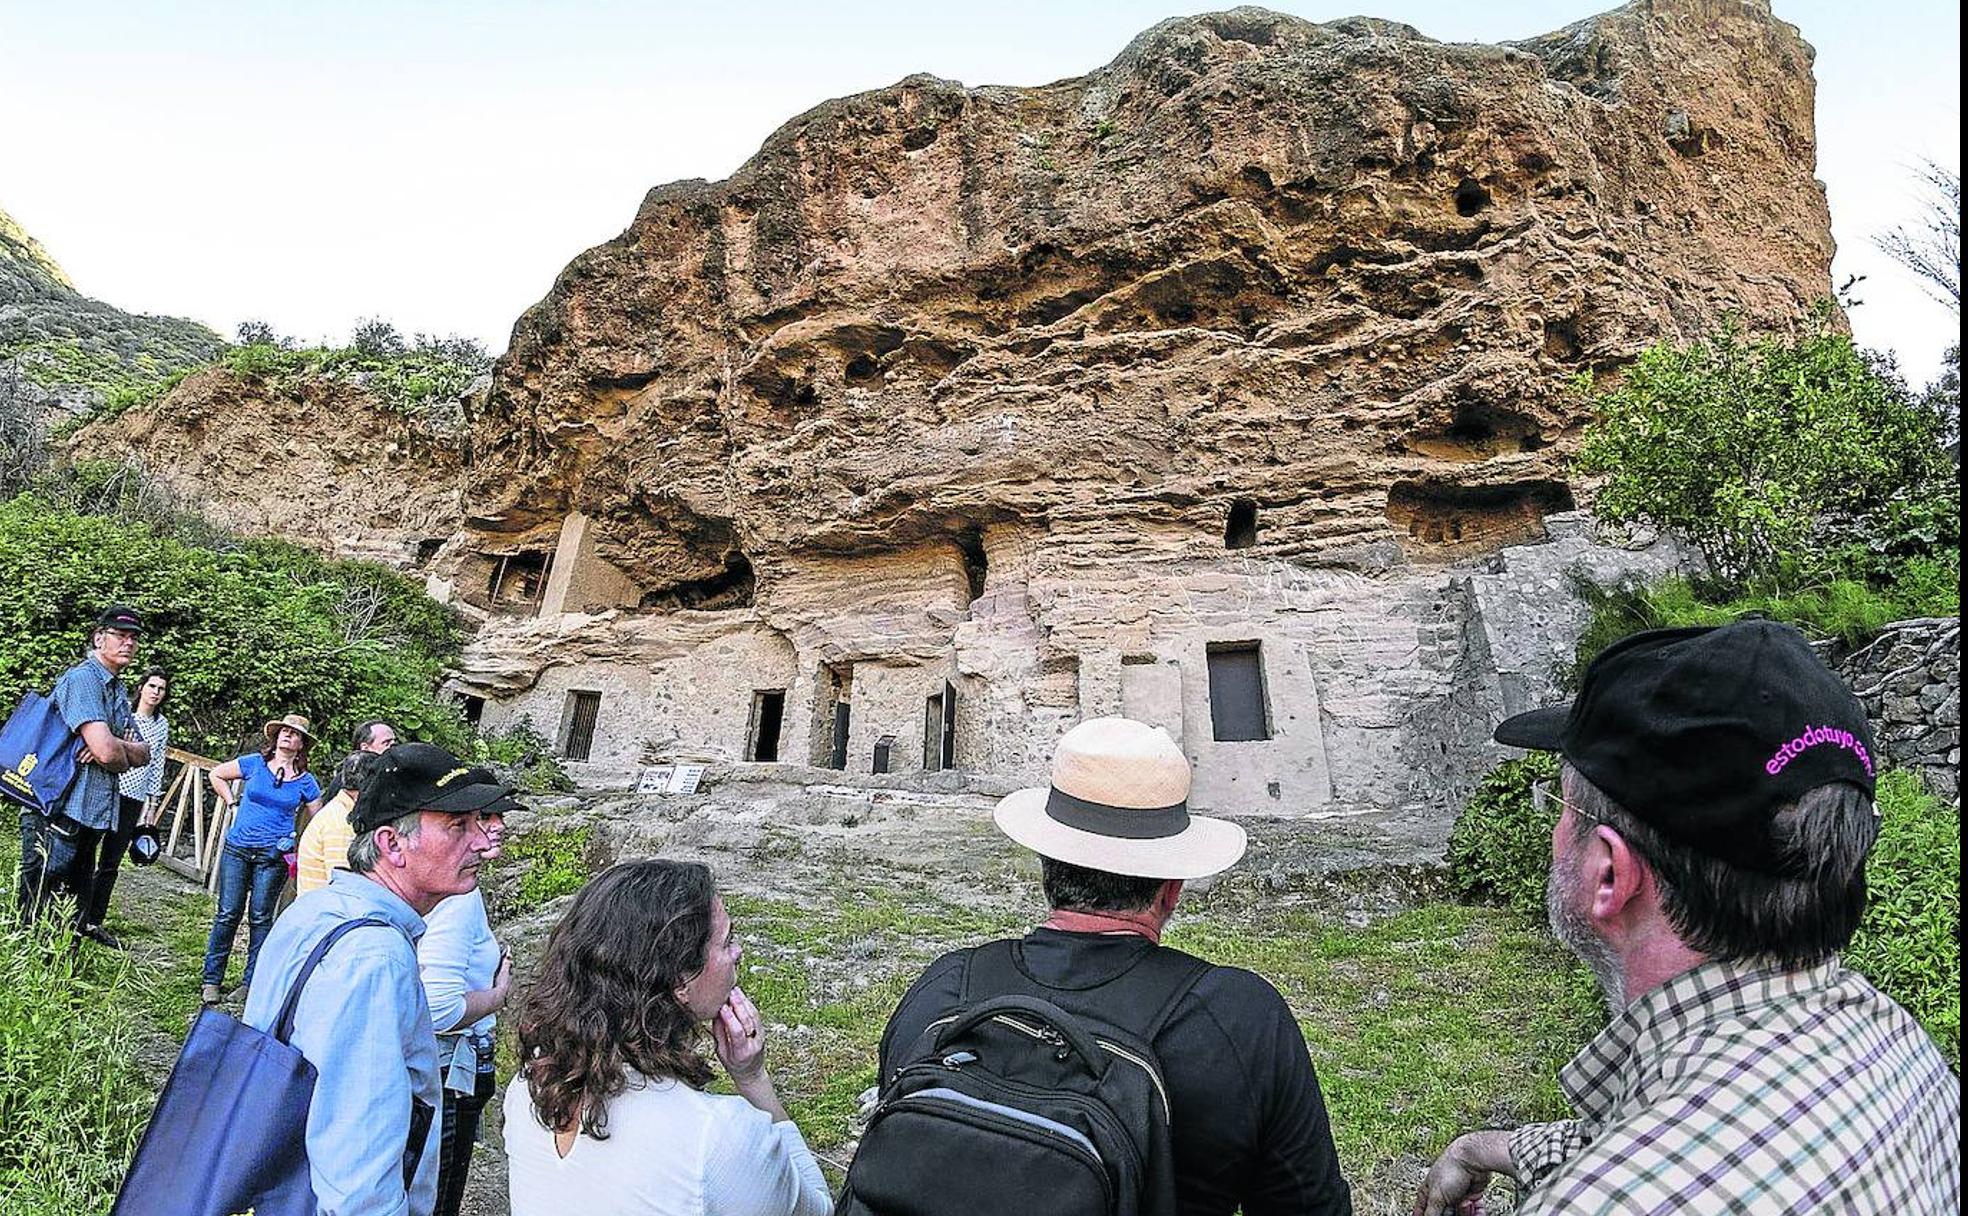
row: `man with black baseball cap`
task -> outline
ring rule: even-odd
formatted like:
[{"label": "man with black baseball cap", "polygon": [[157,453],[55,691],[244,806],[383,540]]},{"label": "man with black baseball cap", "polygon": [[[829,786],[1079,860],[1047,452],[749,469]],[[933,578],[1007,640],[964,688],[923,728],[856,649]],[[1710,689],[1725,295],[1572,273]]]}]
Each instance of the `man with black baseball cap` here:
[{"label": "man with black baseball cap", "polygon": [[1644,631],[1617,642],[1591,663],[1573,703],[1513,716],[1495,729],[1498,742],[1562,754],[1560,790],[1535,787],[1535,801],[1557,813],[1547,905],[1554,934],[1594,970],[1614,1019],[1559,1075],[1577,1119],[1459,1136],[1434,1164],[1413,1209],[1418,1216],[1472,1210],[1492,1174],[1510,1174],[1524,1191],[1519,1216],[1555,1213],[1834,1211],[1918,1214],[1960,1212],[1959,1081],[1915,1019],[1838,960],[1864,912],[1866,857],[1878,833],[1874,793],[1879,761],[1862,706],[1793,628],[1759,619],[1717,628]]},{"label": "man with black baseball cap", "polygon": [[336,870],[327,885],[302,896],[279,918],[264,944],[243,1020],[261,1030],[272,1028],[296,974],[316,944],[342,923],[375,921],[337,941],[307,983],[295,1011],[291,1042],[318,1070],[307,1126],[306,1146],[318,1209],[324,1214],[385,1212],[429,1216],[435,1204],[443,1080],[415,946],[440,899],[475,889],[480,858],[490,845],[480,814],[513,793],[486,768],[465,765],[442,747],[411,742],[383,752],[349,817],[355,835],[347,850],[348,870]]},{"label": "man with black baseball cap", "polygon": [[[89,652],[56,681],[51,699],[81,745],[81,761],[72,784],[46,815],[24,809],[21,816],[22,857],[17,898],[23,917],[36,916],[50,894],[62,890],[75,895],[79,918],[89,908],[101,850],[114,838],[120,806],[118,775],[149,763],[150,749],[137,734],[134,715],[121,674],[134,660],[143,620],[134,609],[116,604],[100,613],[89,635]],[[99,925],[85,927],[84,934],[109,945],[115,942]]]}]

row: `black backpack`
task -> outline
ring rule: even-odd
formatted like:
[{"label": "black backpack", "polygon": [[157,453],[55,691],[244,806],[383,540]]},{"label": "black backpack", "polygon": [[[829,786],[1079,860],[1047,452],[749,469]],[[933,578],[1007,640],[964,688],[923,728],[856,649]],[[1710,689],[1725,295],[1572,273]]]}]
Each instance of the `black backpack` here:
[{"label": "black backpack", "polygon": [[848,1173],[836,1216],[1176,1216],[1168,1092],[1151,1042],[1210,964],[1173,950],[1148,949],[1125,973],[1086,990],[1053,990],[1030,979],[1017,965],[1019,942],[999,941],[969,951],[959,1007],[930,1024],[895,1062]]}]

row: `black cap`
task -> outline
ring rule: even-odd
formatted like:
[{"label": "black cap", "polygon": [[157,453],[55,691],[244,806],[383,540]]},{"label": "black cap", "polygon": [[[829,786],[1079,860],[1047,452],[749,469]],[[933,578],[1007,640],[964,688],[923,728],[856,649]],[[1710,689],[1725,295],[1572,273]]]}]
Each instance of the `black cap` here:
[{"label": "black cap", "polygon": [[110,629],[141,633],[143,629],[141,615],[134,609],[120,604],[106,608],[99,616],[95,625],[95,630]]},{"label": "black cap", "polygon": [[1820,785],[1845,781],[1873,795],[1876,750],[1863,707],[1794,628],[1764,619],[1717,627],[1643,631],[1619,640],[1591,661],[1574,702],[1517,715],[1497,725],[1495,740],[1514,747],[1555,750],[1608,797],[1672,841],[1746,869],[1779,873],[1786,865],[1768,831],[1774,813]]},{"label": "black cap", "polygon": [[475,813],[511,796],[512,788],[500,782],[488,767],[465,765],[443,747],[424,743],[402,743],[381,753],[350,813],[348,822],[357,833],[365,832],[418,810],[460,814]]}]

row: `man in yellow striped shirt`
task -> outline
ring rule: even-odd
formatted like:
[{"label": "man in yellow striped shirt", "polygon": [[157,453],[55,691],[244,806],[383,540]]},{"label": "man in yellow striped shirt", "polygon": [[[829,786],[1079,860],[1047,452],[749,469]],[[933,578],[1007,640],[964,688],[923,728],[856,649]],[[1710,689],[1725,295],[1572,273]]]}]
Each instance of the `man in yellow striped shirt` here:
[{"label": "man in yellow striped shirt", "polygon": [[349,823],[349,814],[378,761],[378,754],[357,750],[345,762],[340,775],[341,790],[314,815],[307,825],[299,841],[295,885],[297,896],[328,885],[333,870],[347,867],[347,849],[355,834]]}]

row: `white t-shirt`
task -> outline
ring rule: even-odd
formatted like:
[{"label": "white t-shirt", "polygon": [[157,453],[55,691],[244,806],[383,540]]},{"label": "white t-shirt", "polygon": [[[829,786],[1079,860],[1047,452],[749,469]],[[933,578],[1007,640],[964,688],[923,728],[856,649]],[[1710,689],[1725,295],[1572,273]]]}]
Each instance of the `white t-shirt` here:
[{"label": "white t-shirt", "polygon": [[508,1158],[511,1216],[828,1216],[834,1206],[826,1181],[796,1126],[790,1121],[776,1123],[741,1097],[704,1093],[676,1081],[647,1081],[632,1073],[629,1088],[608,1103],[607,1140],[578,1135],[566,1158],[559,1158],[553,1133],[537,1122],[523,1077],[515,1077],[505,1097],[504,1141]]}]

